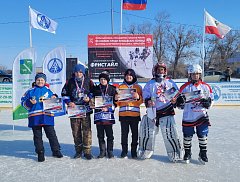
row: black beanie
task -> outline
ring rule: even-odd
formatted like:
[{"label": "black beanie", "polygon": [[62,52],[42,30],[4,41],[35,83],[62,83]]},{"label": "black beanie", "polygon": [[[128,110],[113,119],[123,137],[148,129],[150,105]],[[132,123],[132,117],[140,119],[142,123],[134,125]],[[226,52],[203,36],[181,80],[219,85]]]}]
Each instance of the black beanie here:
[{"label": "black beanie", "polygon": [[108,74],[104,72],[102,72],[99,76],[99,82],[101,78],[105,78],[109,84],[110,81],[109,74]]},{"label": "black beanie", "polygon": [[126,78],[125,80],[126,75],[130,75],[133,77],[133,81],[129,84],[132,84],[136,82],[137,80],[137,78],[134,70],[132,69],[127,69],[124,74],[124,80],[126,83]]}]

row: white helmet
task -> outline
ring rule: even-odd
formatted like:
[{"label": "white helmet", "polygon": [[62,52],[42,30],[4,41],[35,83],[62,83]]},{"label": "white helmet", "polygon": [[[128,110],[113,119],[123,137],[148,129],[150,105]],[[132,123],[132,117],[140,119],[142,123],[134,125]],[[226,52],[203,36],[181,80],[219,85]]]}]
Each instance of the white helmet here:
[{"label": "white helmet", "polygon": [[188,68],[188,74],[195,73],[201,73],[202,75],[202,69],[200,65],[198,64],[193,64],[195,65],[190,65]]}]

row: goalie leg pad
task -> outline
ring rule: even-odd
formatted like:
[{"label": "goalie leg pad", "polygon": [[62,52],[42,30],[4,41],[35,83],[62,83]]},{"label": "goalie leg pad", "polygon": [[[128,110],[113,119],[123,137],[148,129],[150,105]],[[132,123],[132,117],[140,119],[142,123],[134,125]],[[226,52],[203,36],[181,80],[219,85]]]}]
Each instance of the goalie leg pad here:
[{"label": "goalie leg pad", "polygon": [[160,118],[160,125],[163,138],[166,150],[170,161],[176,162],[178,160],[182,160],[183,150],[181,143],[176,127],[175,121],[173,116],[165,116],[167,117]]},{"label": "goalie leg pad", "polygon": [[143,159],[151,157],[153,153],[155,144],[155,136],[157,133],[158,129],[159,128],[155,126],[155,120],[153,119],[148,118],[147,115],[144,115],[141,122],[139,132],[139,144],[138,153],[138,157]]}]

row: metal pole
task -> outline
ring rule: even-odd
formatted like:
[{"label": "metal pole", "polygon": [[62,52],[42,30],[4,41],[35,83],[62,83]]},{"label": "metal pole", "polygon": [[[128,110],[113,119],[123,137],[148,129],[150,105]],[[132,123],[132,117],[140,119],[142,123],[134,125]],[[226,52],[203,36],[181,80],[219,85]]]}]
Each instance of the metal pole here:
[{"label": "metal pole", "polygon": [[120,34],[122,34],[122,11],[123,13],[122,8],[123,4],[123,0],[120,0],[121,2],[120,15]]},{"label": "metal pole", "polygon": [[31,22],[30,9],[30,5],[29,7],[29,23],[30,37],[30,48],[32,48],[32,31],[30,30],[32,30],[31,26]]},{"label": "metal pole", "polygon": [[204,8],[204,23],[203,30],[202,45],[202,52],[203,56],[202,61],[203,62],[202,65],[202,81],[204,81],[204,70],[206,69],[204,69],[205,55],[205,44],[204,46],[205,42],[205,23],[206,25],[205,20],[206,22],[205,13],[206,15],[205,10]]},{"label": "metal pole", "polygon": [[113,9],[113,0],[111,0],[111,26],[112,34],[114,34],[114,30],[113,25],[114,24],[113,19],[113,12],[114,14]]}]

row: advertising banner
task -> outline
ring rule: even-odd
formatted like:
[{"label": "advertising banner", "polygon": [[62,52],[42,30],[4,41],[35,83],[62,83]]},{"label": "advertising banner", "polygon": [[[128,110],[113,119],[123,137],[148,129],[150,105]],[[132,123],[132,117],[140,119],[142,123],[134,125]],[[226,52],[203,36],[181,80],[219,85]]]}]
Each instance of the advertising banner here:
[{"label": "advertising banner", "polygon": [[61,91],[66,81],[66,52],[64,48],[62,47],[58,47],[49,52],[45,58],[43,62],[43,72],[46,74],[47,78],[47,82],[50,86],[50,89],[59,96],[61,96]]},{"label": "advertising banner", "polygon": [[15,59],[13,65],[13,120],[21,119],[26,118],[28,117],[28,113],[26,109],[22,106],[21,105],[21,98],[28,89],[32,87],[32,83],[36,80],[34,80],[36,72],[35,71],[35,50],[32,48],[22,51]]},{"label": "advertising banner", "polygon": [[110,78],[123,79],[124,74],[125,70],[129,68],[133,69],[136,73],[138,77],[149,78],[153,77],[152,76],[153,59],[152,61],[153,53],[153,36],[149,34],[143,35],[88,35],[88,61],[89,73],[90,77],[94,79],[98,79],[99,74],[104,70],[108,70],[110,73]]},{"label": "advertising banner", "polygon": [[12,84],[0,84],[0,107],[12,107]]}]

